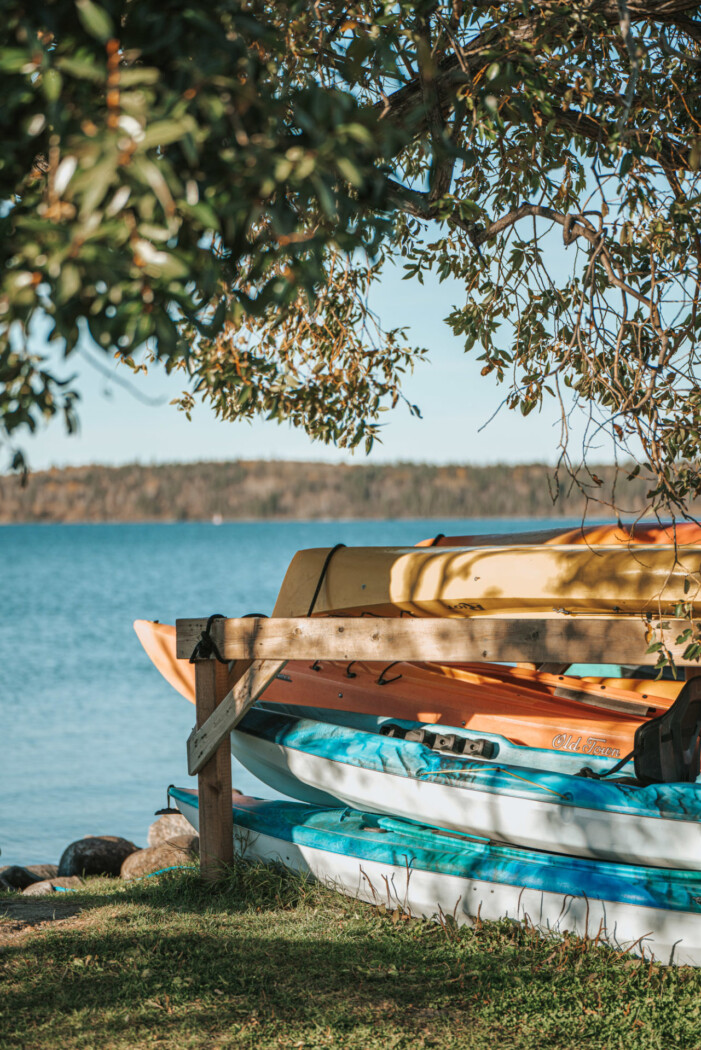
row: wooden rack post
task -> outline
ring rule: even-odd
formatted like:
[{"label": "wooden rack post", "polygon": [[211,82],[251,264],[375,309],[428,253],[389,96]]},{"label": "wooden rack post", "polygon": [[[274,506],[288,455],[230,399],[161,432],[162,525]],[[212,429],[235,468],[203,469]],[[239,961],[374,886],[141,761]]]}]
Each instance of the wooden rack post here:
[{"label": "wooden rack post", "polygon": [[[202,877],[213,882],[221,876],[223,867],[233,864],[233,829],[231,755],[228,734],[198,774],[200,859]],[[228,675],[227,666],[212,659],[196,660],[195,667],[196,695],[196,728],[201,729],[228,692]]]}]

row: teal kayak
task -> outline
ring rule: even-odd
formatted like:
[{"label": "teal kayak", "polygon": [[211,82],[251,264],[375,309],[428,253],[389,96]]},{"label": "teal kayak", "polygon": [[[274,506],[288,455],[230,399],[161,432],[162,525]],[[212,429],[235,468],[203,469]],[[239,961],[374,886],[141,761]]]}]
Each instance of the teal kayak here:
[{"label": "teal kayak", "polygon": [[[232,801],[236,850],[251,860],[279,863],[295,871],[308,872],[347,895],[430,919],[437,915],[452,915],[459,923],[507,918],[532,924],[545,933],[560,934],[567,931],[668,963],[701,964],[701,876],[695,872],[659,869],[574,858],[532,850],[517,849],[376,814],[286,801],[263,801],[236,795]],[[197,791],[171,787],[169,794],[185,817],[198,829],[199,819]]]},{"label": "teal kayak", "polygon": [[278,791],[310,803],[330,804],[332,799],[356,809],[401,817],[452,831],[481,836],[520,847],[646,866],[698,870],[701,866],[701,784],[673,783],[640,786],[626,777],[600,781],[576,775],[574,762],[570,773],[510,764],[504,761],[477,759],[433,749],[419,742],[275,710],[251,709],[231,736],[232,753],[249,771]]}]

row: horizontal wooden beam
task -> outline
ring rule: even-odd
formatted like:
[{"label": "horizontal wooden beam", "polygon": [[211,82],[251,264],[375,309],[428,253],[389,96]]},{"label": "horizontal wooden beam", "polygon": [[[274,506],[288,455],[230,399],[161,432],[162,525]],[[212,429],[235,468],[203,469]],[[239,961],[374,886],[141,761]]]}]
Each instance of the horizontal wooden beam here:
[{"label": "horizontal wooden beam", "polygon": [[[677,645],[675,639],[691,625],[685,620],[665,621],[669,626],[664,631],[637,617],[591,618],[566,616],[535,619],[504,619],[482,616],[462,619],[444,618],[386,618],[352,617],[292,618],[248,618],[221,620],[214,623],[211,634],[225,660],[246,659],[270,661],[320,659],[332,660],[462,662],[495,662],[656,664],[657,653],[648,654],[653,628],[657,628],[656,640],[663,638],[678,666],[699,666],[697,661],[684,660],[682,654],[687,644]],[[207,623],[204,619],[176,620],[178,658],[188,658]]]}]

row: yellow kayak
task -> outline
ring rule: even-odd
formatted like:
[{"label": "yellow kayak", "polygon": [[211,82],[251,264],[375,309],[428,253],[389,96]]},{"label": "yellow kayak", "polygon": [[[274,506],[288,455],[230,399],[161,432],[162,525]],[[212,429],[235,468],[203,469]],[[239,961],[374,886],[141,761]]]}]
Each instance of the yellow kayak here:
[{"label": "yellow kayak", "polygon": [[384,547],[300,550],[289,565],[275,608],[274,616],[302,616],[310,614],[355,614],[469,617],[478,615],[537,616],[564,614],[674,616],[679,603],[690,603],[695,615],[701,614],[700,574],[701,546],[677,548],[665,544],[634,547],[538,544],[503,547]]}]

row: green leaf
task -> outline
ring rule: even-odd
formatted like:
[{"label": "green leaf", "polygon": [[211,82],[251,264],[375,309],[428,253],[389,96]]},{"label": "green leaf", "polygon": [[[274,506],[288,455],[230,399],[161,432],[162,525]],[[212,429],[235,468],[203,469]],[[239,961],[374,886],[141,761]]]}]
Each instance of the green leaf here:
[{"label": "green leaf", "polygon": [[60,58],[56,62],[56,67],[68,75],[79,79],[83,79],[98,83],[103,83],[105,79],[105,69],[87,57],[74,56],[74,57],[65,56]]},{"label": "green leaf", "polygon": [[48,102],[53,103],[60,98],[63,81],[59,72],[55,68],[50,68],[43,74],[41,83],[44,94]]},{"label": "green leaf", "polygon": [[205,201],[200,201],[194,205],[188,205],[182,202],[179,206],[181,211],[193,217],[201,225],[204,230],[215,231],[219,231],[220,227],[220,219],[210,204]]},{"label": "green leaf", "polygon": [[337,218],[337,211],[334,196],[327,184],[325,179],[316,176],[312,176],[312,180],[318,196],[321,207],[327,218],[333,221]]},{"label": "green leaf", "polygon": [[109,157],[90,170],[90,180],[82,197],[80,211],[81,217],[86,218],[91,215],[103,200],[116,174],[117,157]]},{"label": "green leaf", "polygon": [[361,173],[354,163],[347,157],[341,156],[336,159],[336,165],[339,171],[347,181],[357,188],[362,188],[364,183],[364,179]]},{"label": "green leaf", "polygon": [[57,296],[59,301],[64,302],[68,302],[80,291],[81,285],[81,278],[79,269],[73,263],[63,263],[57,285]]},{"label": "green leaf", "polygon": [[31,55],[25,48],[8,48],[4,47],[0,49],[0,71],[7,73],[18,73],[24,70],[32,62]]},{"label": "green leaf", "polygon": [[189,114],[178,120],[165,120],[156,122],[147,126],[145,130],[144,135],[139,144],[142,149],[149,149],[156,146],[164,146],[177,141],[185,135],[196,131],[196,123]]},{"label": "green leaf", "polygon": [[76,0],[76,5],[80,21],[87,33],[104,44],[115,35],[112,20],[105,10],[91,0]]},{"label": "green leaf", "polygon": [[338,126],[339,133],[345,132],[345,134],[361,144],[371,147],[375,144],[375,139],[371,131],[365,125],[356,122]]},{"label": "green leaf", "polygon": [[633,154],[629,152],[625,154],[622,161],[620,166],[619,173],[620,177],[625,177],[631,169],[633,162],[634,158]]},{"label": "green leaf", "polygon": [[120,87],[123,89],[139,85],[150,84],[157,83],[161,77],[160,71],[157,68],[136,66],[136,67],[124,69],[120,71]]}]

